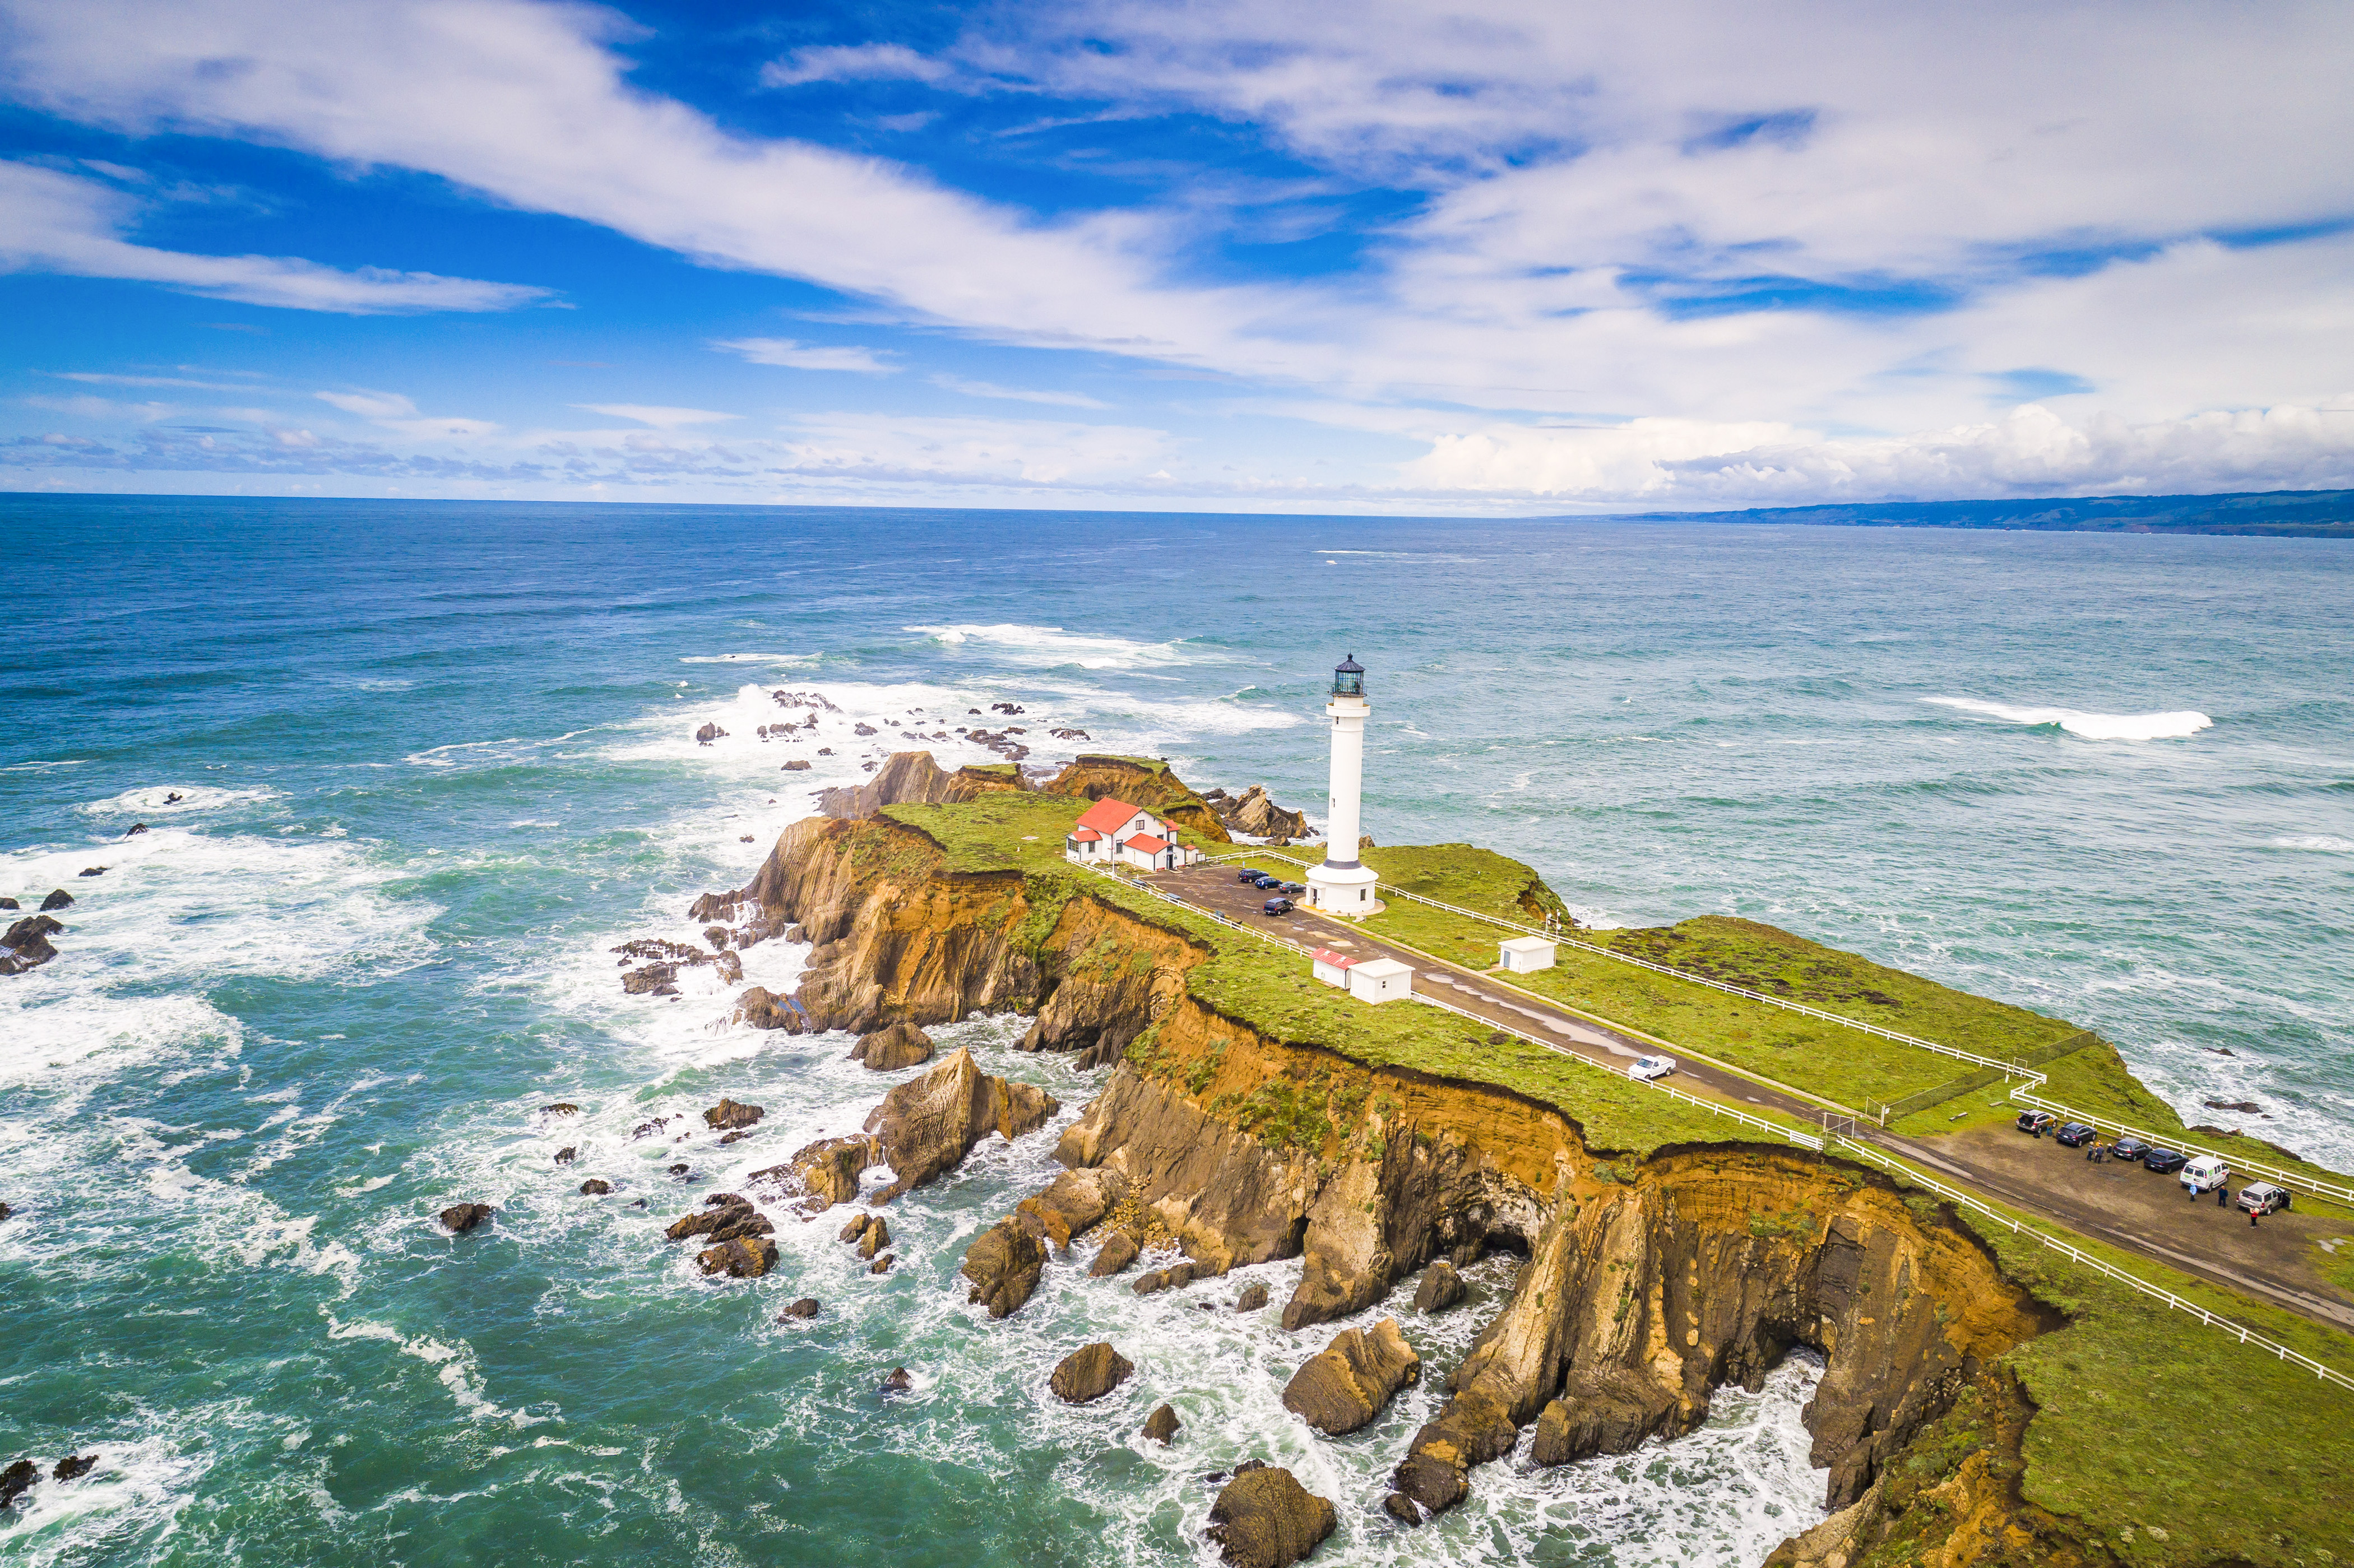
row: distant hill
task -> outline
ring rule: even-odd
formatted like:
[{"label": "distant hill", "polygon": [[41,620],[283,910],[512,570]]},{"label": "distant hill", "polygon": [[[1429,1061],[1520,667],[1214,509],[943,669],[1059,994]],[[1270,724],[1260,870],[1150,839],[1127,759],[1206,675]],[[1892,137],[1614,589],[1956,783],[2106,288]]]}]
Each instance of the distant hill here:
[{"label": "distant hill", "polygon": [[2297,536],[2354,539],[2354,490],[2211,494],[1840,504],[1723,512],[1625,514],[1628,521],[1701,521],[1847,526],[1921,527]]}]

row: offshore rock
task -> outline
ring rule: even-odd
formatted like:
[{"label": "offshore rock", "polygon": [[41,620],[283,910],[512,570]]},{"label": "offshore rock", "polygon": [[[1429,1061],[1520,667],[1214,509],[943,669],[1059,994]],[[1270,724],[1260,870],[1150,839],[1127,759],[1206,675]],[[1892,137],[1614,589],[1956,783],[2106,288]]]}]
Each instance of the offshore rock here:
[{"label": "offshore rock", "polygon": [[76,902],[72,895],[61,888],[57,888],[45,897],[39,907],[45,913],[69,906]]},{"label": "offshore rock", "polygon": [[1050,1390],[1066,1403],[1075,1404],[1088,1404],[1112,1392],[1133,1373],[1134,1364],[1119,1354],[1108,1341],[1096,1341],[1081,1348],[1059,1362],[1050,1379]]},{"label": "offshore rock", "polygon": [[1263,1309],[1269,1302],[1269,1289],[1264,1283],[1253,1283],[1244,1289],[1235,1302],[1235,1310],[1239,1313]]},{"label": "offshore rock", "polygon": [[878,1071],[896,1071],[929,1061],[934,1054],[934,1045],[929,1036],[915,1024],[901,1022],[861,1036],[850,1054],[851,1059],[862,1061],[868,1069]]},{"label": "offshore rock", "polygon": [[717,1105],[705,1110],[703,1118],[712,1130],[730,1130],[750,1127],[759,1121],[765,1114],[764,1107],[757,1105],[744,1104],[724,1097]]},{"label": "offshore rock", "polygon": [[816,1202],[804,1206],[809,1213],[820,1213],[833,1204],[854,1201],[859,1192],[861,1173],[877,1159],[875,1140],[859,1134],[821,1140],[802,1147],[786,1163],[757,1171],[746,1180],[750,1183],[768,1181],[782,1185],[790,1195],[805,1195]]},{"label": "offshore rock", "polygon": [[887,1224],[881,1217],[876,1216],[857,1241],[856,1247],[857,1255],[863,1260],[872,1260],[890,1244],[890,1233]]},{"label": "offshore rock", "polygon": [[869,1274],[878,1276],[889,1273],[896,1264],[896,1255],[886,1253],[874,1260],[868,1270]]},{"label": "offshore rock", "polygon": [[1466,1295],[1466,1288],[1455,1268],[1447,1260],[1441,1259],[1430,1264],[1416,1294],[1414,1304],[1418,1312],[1432,1314],[1444,1310],[1460,1302]]},{"label": "offshore rock", "polygon": [[1145,1296],[1187,1286],[1205,1271],[1193,1262],[1188,1261],[1145,1273],[1138,1277],[1131,1288],[1137,1296]]},{"label": "offshore rock", "polygon": [[1421,1361],[1404,1340],[1394,1319],[1384,1319],[1369,1330],[1345,1330],[1336,1335],[1327,1349],[1306,1362],[1285,1388],[1282,1398],[1285,1406],[1327,1436],[1342,1436],[1361,1429],[1376,1417],[1400,1388],[1418,1381]]},{"label": "offshore rock", "polygon": [[741,1023],[763,1030],[782,1030],[795,1033],[802,1033],[806,1026],[806,1016],[790,998],[780,997],[760,986],[752,986],[739,994],[727,1021],[730,1024]]},{"label": "offshore rock", "polygon": [[822,1310],[821,1304],[815,1298],[803,1298],[796,1300],[788,1306],[779,1319],[780,1323],[788,1319],[808,1319],[816,1318]]},{"label": "offshore rock", "polygon": [[954,1168],[975,1143],[992,1130],[1011,1139],[1040,1127],[1059,1109],[1059,1103],[1040,1088],[983,1074],[968,1050],[959,1050],[922,1077],[896,1086],[868,1117],[864,1129],[896,1178],[873,1200],[885,1203]]},{"label": "offshore rock", "polygon": [[19,1497],[39,1479],[38,1465],[32,1460],[19,1458],[0,1471],[0,1510],[13,1506]]},{"label": "offshore rock", "polygon": [[85,1456],[70,1454],[58,1461],[51,1472],[52,1479],[60,1482],[76,1479],[90,1471],[100,1461],[101,1456],[95,1454]]},{"label": "offshore rock", "polygon": [[439,1215],[440,1223],[455,1234],[466,1234],[486,1223],[492,1218],[493,1211],[489,1204],[478,1202],[461,1202],[443,1209]]},{"label": "offshore rock", "polygon": [[764,1276],[774,1266],[778,1255],[775,1244],[764,1236],[729,1240],[698,1254],[697,1264],[705,1276],[723,1274],[730,1277],[758,1278]]},{"label": "offshore rock", "polygon": [[540,1107],[540,1113],[544,1115],[568,1115],[577,1114],[579,1108],[577,1104],[566,1102],[558,1102]]},{"label": "offshore rock", "polygon": [[555,1163],[561,1165],[572,1163],[577,1159],[578,1151],[577,1146],[567,1146],[556,1152],[553,1158]]},{"label": "offshore rock", "polygon": [[12,896],[0,896],[0,911],[16,911],[20,909],[21,906],[17,900]]},{"label": "offshore rock", "polygon": [[1172,1405],[1164,1404],[1156,1408],[1148,1417],[1141,1430],[1142,1436],[1148,1439],[1167,1446],[1181,1427],[1181,1424]]},{"label": "offshore rock", "polygon": [[865,1213],[858,1213],[842,1228],[837,1240],[845,1245],[855,1244],[880,1217]]},{"label": "offshore rock", "polygon": [[739,892],[707,893],[697,897],[688,911],[689,919],[696,922],[723,921],[733,918],[738,903],[743,895]]},{"label": "offshore rock", "polygon": [[1627,1453],[1668,1426],[1678,1408],[1675,1395],[1650,1380],[1625,1368],[1573,1371],[1565,1380],[1561,1396],[1546,1405],[1539,1416],[1532,1454],[1534,1464],[1556,1467],[1596,1455]]},{"label": "offshore rock", "polygon": [[15,921],[0,938],[0,974],[21,973],[48,961],[57,956],[57,950],[48,939],[49,935],[66,930],[65,926],[48,915],[37,914]]},{"label": "offshore rock", "polygon": [[912,1376],[905,1367],[896,1367],[883,1381],[879,1387],[879,1392],[887,1395],[910,1392],[913,1387]]},{"label": "offshore rock", "polygon": [[1236,1475],[1221,1491],[1211,1510],[1210,1537],[1220,1544],[1225,1560],[1237,1568],[1283,1568],[1310,1555],[1335,1529],[1338,1516],[1331,1503],[1307,1491],[1288,1469],[1267,1466]]},{"label": "offshore rock", "polygon": [[658,962],[647,964],[624,973],[621,978],[623,991],[629,995],[663,994],[667,991],[673,991],[678,967],[675,963]]},{"label": "offshore rock", "polygon": [[1134,1238],[1123,1230],[1114,1230],[1106,1241],[1090,1265],[1089,1273],[1092,1277],[1106,1277],[1119,1274],[1133,1264],[1139,1255],[1140,1248]]},{"label": "offshore rock", "polygon": [[773,1224],[748,1203],[739,1202],[707,1208],[681,1217],[665,1229],[664,1238],[672,1243],[703,1236],[714,1243],[773,1234]]},{"label": "offshore rock", "polygon": [[1004,1318],[1021,1307],[1033,1295],[1048,1256],[1040,1234],[1013,1217],[1001,1220],[970,1247],[960,1270],[971,1284],[969,1302],[984,1306],[991,1319]]},{"label": "offshore rock", "polygon": [[590,1178],[580,1184],[578,1191],[581,1195],[601,1195],[610,1194],[613,1190],[610,1181],[599,1178]]}]

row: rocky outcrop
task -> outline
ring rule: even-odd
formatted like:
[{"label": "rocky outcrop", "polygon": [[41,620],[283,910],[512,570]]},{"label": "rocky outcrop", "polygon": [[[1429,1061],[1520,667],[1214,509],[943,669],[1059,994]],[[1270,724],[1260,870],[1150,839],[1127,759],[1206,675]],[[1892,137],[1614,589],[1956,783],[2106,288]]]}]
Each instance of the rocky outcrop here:
[{"label": "rocky outcrop", "polygon": [[861,1036],[849,1055],[875,1071],[897,1071],[929,1061],[935,1053],[932,1040],[919,1027],[901,1022]]},{"label": "rocky outcrop", "polygon": [[773,1224],[747,1202],[729,1193],[727,1199],[674,1221],[664,1232],[666,1241],[675,1242],[700,1237],[715,1244],[773,1234]]},{"label": "rocky outcrop", "polygon": [[1415,1351],[1407,1345],[1394,1319],[1384,1319],[1369,1330],[1345,1330],[1336,1335],[1325,1351],[1309,1360],[1286,1385],[1282,1404],[1310,1425],[1329,1436],[1343,1436],[1367,1425],[1383,1411],[1398,1390],[1418,1381],[1422,1362]]},{"label": "rocky outcrop", "polygon": [[582,1195],[606,1195],[610,1193],[613,1189],[610,1181],[600,1178],[591,1178],[579,1184],[578,1192]]},{"label": "rocky outcrop", "polygon": [[877,1160],[875,1140],[860,1134],[819,1140],[806,1145],[782,1164],[753,1172],[747,1183],[779,1188],[786,1197],[801,1199],[796,1207],[806,1213],[819,1213],[833,1204],[850,1202],[859,1194],[862,1173]]},{"label": "rocky outcrop", "polygon": [[802,1298],[790,1303],[779,1319],[779,1323],[789,1319],[809,1319],[816,1318],[822,1310],[821,1303],[815,1298]]},{"label": "rocky outcrop", "polygon": [[1309,832],[1305,813],[1286,810],[1275,805],[1261,785],[1252,785],[1241,797],[1229,797],[1222,790],[1213,790],[1204,800],[1227,829],[1254,838],[1284,841],[1304,837]]},{"label": "rocky outcrop", "polygon": [[61,1482],[76,1479],[88,1473],[98,1464],[101,1456],[94,1454],[85,1456],[69,1454],[56,1464],[51,1472],[51,1479]]},{"label": "rocky outcrop", "polygon": [[44,898],[39,907],[42,912],[47,913],[69,906],[76,902],[72,895],[61,888],[56,888]]},{"label": "rocky outcrop", "polygon": [[874,1140],[881,1160],[891,1167],[896,1180],[875,1198],[877,1203],[888,1202],[954,1168],[977,1141],[993,1130],[1011,1139],[1039,1128],[1059,1109],[1059,1104],[1041,1088],[983,1074],[968,1050],[959,1050],[922,1077],[896,1086],[867,1118],[864,1132]]},{"label": "rocky outcrop", "polygon": [[1167,1446],[1181,1428],[1181,1423],[1172,1406],[1163,1403],[1155,1408],[1148,1417],[1141,1429],[1141,1436],[1148,1440]]},{"label": "rocky outcrop", "polygon": [[1240,1568],[1283,1568],[1310,1555],[1337,1527],[1337,1513],[1331,1502],[1308,1492],[1287,1468],[1262,1467],[1239,1473],[1223,1488],[1211,1509],[1209,1536],[1220,1545],[1225,1561]]},{"label": "rocky outcrop", "polygon": [[466,1234],[490,1221],[494,1212],[490,1204],[477,1202],[461,1202],[443,1209],[439,1215],[440,1222],[452,1233]]},{"label": "rocky outcrop", "polygon": [[1270,1298],[1269,1288],[1264,1284],[1255,1282],[1245,1288],[1236,1298],[1235,1308],[1238,1313],[1245,1313],[1262,1309],[1268,1305]]},{"label": "rocky outcrop", "polygon": [[1094,1277],[1104,1277],[1117,1275],[1134,1264],[1140,1253],[1139,1244],[1127,1231],[1114,1231],[1099,1249],[1087,1272]]},{"label": "rocky outcrop", "polygon": [[705,1276],[723,1275],[738,1278],[756,1278],[765,1277],[774,1266],[779,1254],[775,1243],[764,1235],[728,1240],[701,1252],[697,1257],[698,1267]]},{"label": "rocky outcrop", "polygon": [[1207,839],[1221,842],[1231,842],[1229,833],[1209,804],[1165,766],[1116,756],[1081,755],[1042,788],[1044,791],[1091,801],[1112,797],[1153,812]]},{"label": "rocky outcrop", "polygon": [[983,1306],[991,1318],[1005,1318],[1030,1299],[1049,1255],[1041,1234],[1014,1217],[1007,1217],[981,1234],[968,1250],[960,1272],[970,1282],[969,1302]]},{"label": "rocky outcrop", "polygon": [[47,914],[37,914],[16,920],[0,938],[0,975],[20,973],[45,963],[57,957],[57,949],[48,939],[49,936],[67,930],[63,924]]},{"label": "rocky outcrop", "polygon": [[1063,1402],[1075,1404],[1090,1403],[1109,1393],[1134,1373],[1134,1364],[1120,1354],[1107,1341],[1089,1343],[1061,1361],[1050,1377],[1050,1389]]},{"label": "rocky outcrop", "polygon": [[867,784],[853,788],[830,788],[820,792],[818,806],[824,817],[858,821],[875,816],[883,807],[903,803],[938,804],[970,800],[990,793],[1024,791],[1028,787],[1017,769],[962,768],[951,772],[939,768],[928,750],[893,753]]},{"label": "rocky outcrop", "polygon": [[1432,1263],[1426,1270],[1415,1296],[1414,1304],[1416,1310],[1426,1315],[1440,1312],[1459,1303],[1466,1296],[1466,1288],[1459,1276],[1448,1261],[1441,1259]]},{"label": "rocky outcrop", "polygon": [[721,1101],[703,1113],[707,1127],[714,1130],[732,1130],[749,1127],[758,1122],[765,1114],[764,1107],[758,1105],[743,1104],[723,1097]]},{"label": "rocky outcrop", "polygon": [[753,986],[740,993],[726,1021],[730,1024],[745,1024],[761,1030],[781,1030],[794,1033],[809,1032],[811,1022],[797,1002],[789,997],[780,997],[763,987]]}]

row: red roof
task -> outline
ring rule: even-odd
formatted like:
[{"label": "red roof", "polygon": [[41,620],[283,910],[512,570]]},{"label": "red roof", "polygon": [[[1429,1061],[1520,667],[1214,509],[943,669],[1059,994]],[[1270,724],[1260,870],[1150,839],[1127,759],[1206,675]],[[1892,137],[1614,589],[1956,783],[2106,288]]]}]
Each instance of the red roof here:
[{"label": "red roof", "polygon": [[1082,826],[1075,830],[1069,836],[1074,842],[1097,842],[1104,836],[1092,828]]},{"label": "red roof", "polygon": [[1315,961],[1341,968],[1352,967],[1359,959],[1328,949],[1316,949],[1311,956]]},{"label": "red roof", "polygon": [[1169,847],[1165,840],[1150,835],[1140,833],[1126,841],[1125,846],[1150,854],[1156,854],[1163,852]]},{"label": "red roof", "polygon": [[1094,805],[1077,820],[1078,826],[1107,832],[1124,825],[1132,818],[1140,813],[1140,809],[1113,798],[1106,798]]}]

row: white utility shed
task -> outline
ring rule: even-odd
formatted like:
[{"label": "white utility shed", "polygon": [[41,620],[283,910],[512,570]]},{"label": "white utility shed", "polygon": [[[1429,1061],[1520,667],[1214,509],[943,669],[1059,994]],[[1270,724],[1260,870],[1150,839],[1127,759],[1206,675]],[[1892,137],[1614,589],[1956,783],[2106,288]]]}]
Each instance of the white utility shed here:
[{"label": "white utility shed", "polygon": [[1500,947],[1500,967],[1511,972],[1530,972],[1555,967],[1557,945],[1553,940],[1538,937],[1522,937],[1501,940]]},{"label": "white utility shed", "polygon": [[1390,959],[1373,959],[1355,961],[1347,969],[1349,992],[1355,999],[1374,1004],[1410,996],[1413,969],[1401,961]]},{"label": "white utility shed", "polygon": [[1314,979],[1344,991],[1350,987],[1349,971],[1359,960],[1333,950],[1319,948],[1311,956],[1311,971]]}]

